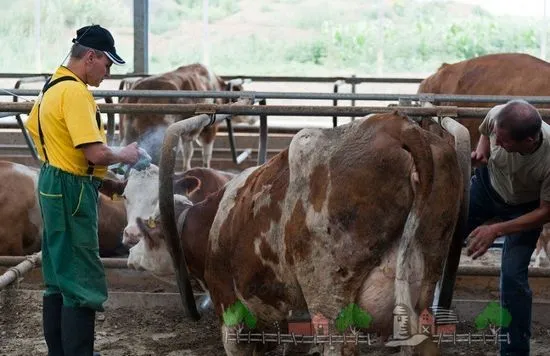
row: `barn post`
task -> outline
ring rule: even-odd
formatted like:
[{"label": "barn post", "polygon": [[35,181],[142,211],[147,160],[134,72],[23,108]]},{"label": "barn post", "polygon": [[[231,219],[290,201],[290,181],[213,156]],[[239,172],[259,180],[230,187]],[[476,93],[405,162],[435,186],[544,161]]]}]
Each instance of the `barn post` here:
[{"label": "barn post", "polygon": [[133,73],[143,74],[148,73],[148,32],[149,28],[148,13],[148,8],[149,0],[134,0],[133,3],[134,7],[133,11],[134,23],[134,60]]}]

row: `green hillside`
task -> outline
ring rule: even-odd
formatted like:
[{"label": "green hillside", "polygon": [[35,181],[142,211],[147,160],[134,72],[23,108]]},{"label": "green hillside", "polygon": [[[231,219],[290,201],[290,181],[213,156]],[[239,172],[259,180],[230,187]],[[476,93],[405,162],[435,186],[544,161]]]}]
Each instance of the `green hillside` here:
[{"label": "green hillside", "polygon": [[[539,55],[539,23],[523,18],[493,16],[476,6],[458,4],[451,1],[359,0],[334,1],[322,0],[210,0],[208,50],[211,65],[216,72],[225,74],[276,75],[397,75],[433,72],[443,61],[451,62],[488,53],[517,51]],[[0,15],[0,39],[3,54],[0,58],[0,72],[24,72],[51,71],[63,60],[70,46],[70,41],[77,27],[93,22],[106,26],[114,32],[119,50],[131,65],[114,69],[115,74],[132,71],[132,0],[55,0],[41,1],[40,49],[38,51],[34,11],[35,0],[14,1],[2,1],[4,7]],[[203,45],[202,0],[150,0],[150,72],[156,73],[172,69],[182,64],[203,61]]]}]

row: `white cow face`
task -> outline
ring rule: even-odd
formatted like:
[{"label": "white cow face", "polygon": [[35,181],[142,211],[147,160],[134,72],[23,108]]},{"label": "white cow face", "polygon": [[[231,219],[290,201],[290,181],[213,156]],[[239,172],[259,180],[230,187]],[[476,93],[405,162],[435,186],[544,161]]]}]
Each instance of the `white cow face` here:
[{"label": "white cow face", "polygon": [[124,230],[123,235],[123,244],[129,247],[136,245],[143,236],[136,223],[136,219],[140,218],[146,221],[149,217],[154,216],[155,208],[158,204],[159,174],[159,168],[152,164],[149,167],[141,171],[131,170],[124,191],[125,204],[128,224]]},{"label": "white cow face", "polygon": [[[142,237],[136,245],[129,250],[128,266],[137,269],[144,269],[158,275],[170,275],[175,274],[171,257],[167,247],[160,220],[160,211],[157,204],[153,215],[149,218],[145,220],[138,217],[136,221],[136,225],[139,229]],[[174,198],[176,211],[178,224],[183,224],[188,210],[192,205],[191,201],[185,196],[177,195]],[[181,225],[177,230],[181,232]]]},{"label": "white cow face", "polygon": [[144,237],[134,246],[129,251],[129,256],[127,261],[128,267],[136,269],[144,269],[160,276],[173,275],[174,271],[172,260],[162,235],[160,224],[160,216],[156,214],[156,218],[151,218],[146,221],[139,218],[137,220],[137,225]]}]

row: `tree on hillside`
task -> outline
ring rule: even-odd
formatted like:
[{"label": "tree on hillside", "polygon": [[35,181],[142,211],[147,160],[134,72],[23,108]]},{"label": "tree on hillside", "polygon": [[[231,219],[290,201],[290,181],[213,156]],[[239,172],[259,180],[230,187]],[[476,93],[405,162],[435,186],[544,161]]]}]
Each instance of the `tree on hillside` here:
[{"label": "tree on hillside", "polygon": [[371,315],[367,312],[361,309],[360,307],[353,303],[351,303],[343,308],[336,319],[335,324],[336,328],[340,333],[344,333],[349,328],[353,335],[355,335],[359,332],[359,329],[365,328],[369,327],[373,319]]},{"label": "tree on hillside", "polygon": [[494,336],[499,332],[501,327],[507,327],[510,323],[512,318],[510,313],[506,308],[502,308],[498,302],[490,302],[484,309],[475,319],[475,325],[478,330],[489,328]]}]

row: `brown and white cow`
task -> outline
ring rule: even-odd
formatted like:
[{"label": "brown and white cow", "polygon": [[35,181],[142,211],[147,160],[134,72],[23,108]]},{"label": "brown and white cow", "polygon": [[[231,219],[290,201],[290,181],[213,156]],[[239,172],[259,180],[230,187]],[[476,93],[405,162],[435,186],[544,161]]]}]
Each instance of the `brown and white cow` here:
[{"label": "brown and white cow", "polygon": [[[0,221],[4,222],[0,224],[0,255],[11,255],[18,256],[30,254],[39,251],[41,247],[42,225],[42,219],[37,194],[38,169],[7,161],[0,161]],[[127,250],[123,248],[121,242],[123,229],[126,225],[126,215],[123,201],[114,201],[100,193],[98,209],[98,229],[100,254],[104,257],[126,254]]]},{"label": "brown and white cow", "polygon": [[[172,71],[138,80],[131,86],[130,90],[181,90],[204,91],[225,91],[229,90],[242,91],[242,85],[227,85],[224,80],[214,74],[201,64],[191,64],[193,65],[182,66]],[[136,141],[153,157],[153,163],[158,164],[165,130],[170,124],[183,119],[184,115],[167,115],[159,113],[155,114],[120,114],[120,124],[122,139],[121,146]],[[203,166],[209,167],[212,156],[213,144],[219,125],[215,124],[204,128],[199,132],[192,132],[189,137],[182,137],[183,166],[184,170],[190,169],[193,152],[193,139],[202,147]],[[219,99],[181,98],[157,98],[151,97],[147,98],[127,97],[120,101],[124,103],[155,104],[173,104],[178,103],[182,104],[203,103],[228,103],[229,100]],[[243,121],[251,121],[247,118],[236,117],[232,120]]]},{"label": "brown and white cow", "polygon": [[38,170],[24,165],[0,160],[0,256],[8,255],[19,256],[30,254],[39,251],[41,246],[42,220],[36,190],[38,175]]},{"label": "brown and white cow", "polygon": [[[451,64],[444,63],[438,71],[421,82],[417,93],[480,95],[540,96],[550,96],[550,87],[546,79],[550,76],[550,63],[527,54],[515,53],[504,53],[487,55]],[[545,226],[538,243],[535,253],[535,267],[545,263],[546,256],[541,254],[543,248],[550,254],[550,226]],[[458,118],[457,121],[461,122],[469,131],[471,138],[472,150],[476,147],[480,135],[478,129],[482,119],[478,118]],[[462,102],[441,102],[440,105],[453,105],[461,107],[491,107],[496,103]],[[534,104],[540,108],[549,106]]]},{"label": "brown and white cow", "polygon": [[[249,168],[230,181],[222,190],[195,206],[186,196],[174,195],[175,217],[181,246],[190,273],[206,285],[218,316],[239,300],[258,318],[258,328],[268,331],[275,321],[283,325],[289,314],[306,311],[311,315],[321,314],[333,322],[345,306],[354,302],[373,316],[372,331],[390,335],[395,305],[405,305],[411,312],[411,332],[416,334],[418,313],[431,305],[436,282],[439,278],[457,220],[462,192],[462,180],[455,152],[449,144],[397,113],[373,116],[331,129],[304,129],[294,137],[289,147],[262,166]],[[157,215],[148,221],[137,220],[145,236],[144,241],[130,250],[129,266],[148,269],[158,274],[174,272],[157,209]],[[227,355],[251,355],[254,349],[260,354],[261,345],[223,342]],[[334,354],[354,354],[357,346],[336,344]],[[432,355],[424,349],[422,355]],[[228,329],[222,325],[222,333]]]},{"label": "brown and white cow", "polygon": [[[159,171],[158,166],[151,164],[147,169],[139,170],[131,169],[127,179],[123,182],[115,182],[109,181],[104,190],[107,195],[111,196],[115,193],[123,197],[124,201],[128,224],[123,229],[123,244],[129,248],[137,244],[143,236],[136,223],[137,218],[146,219],[153,215],[158,204]],[[174,190],[176,194],[185,194],[194,204],[204,200],[208,195],[218,191],[230,180],[235,176],[234,174],[208,168],[197,167],[175,175],[173,181]]]}]

